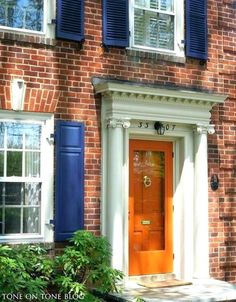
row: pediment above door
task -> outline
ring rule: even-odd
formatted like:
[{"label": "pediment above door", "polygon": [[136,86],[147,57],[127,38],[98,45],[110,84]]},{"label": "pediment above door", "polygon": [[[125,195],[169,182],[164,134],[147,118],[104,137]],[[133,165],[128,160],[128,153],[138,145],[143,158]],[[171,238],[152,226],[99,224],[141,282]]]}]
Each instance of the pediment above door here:
[{"label": "pediment above door", "polygon": [[190,124],[200,124],[198,123],[208,124],[210,120],[210,111],[215,105],[223,103],[227,96],[223,95],[215,94],[211,92],[204,92],[192,90],[179,89],[171,87],[163,87],[151,85],[147,85],[124,81],[112,81],[95,78],[93,83],[96,93],[102,95],[102,103],[105,108],[105,114],[107,117],[112,116],[118,118],[122,118],[126,117],[130,119],[138,119],[142,118],[146,120],[155,120],[155,118],[158,114],[159,120],[185,123]]}]

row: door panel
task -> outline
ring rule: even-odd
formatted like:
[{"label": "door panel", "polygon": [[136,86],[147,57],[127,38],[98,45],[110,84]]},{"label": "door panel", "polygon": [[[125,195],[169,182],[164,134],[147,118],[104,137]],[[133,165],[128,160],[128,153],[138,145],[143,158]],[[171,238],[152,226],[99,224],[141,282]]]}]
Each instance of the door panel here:
[{"label": "door panel", "polygon": [[130,174],[129,189],[130,193],[129,200],[129,271],[130,275],[136,275],[160,273],[171,272],[173,267],[172,220],[172,142],[162,142],[135,140],[130,140]]}]

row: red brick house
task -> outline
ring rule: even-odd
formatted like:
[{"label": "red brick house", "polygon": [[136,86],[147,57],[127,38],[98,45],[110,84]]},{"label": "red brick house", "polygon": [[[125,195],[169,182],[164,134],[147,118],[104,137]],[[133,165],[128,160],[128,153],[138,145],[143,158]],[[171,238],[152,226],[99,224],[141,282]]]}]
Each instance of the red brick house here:
[{"label": "red brick house", "polygon": [[124,271],[127,276],[174,272],[178,277],[189,278],[196,277],[203,278],[212,277],[234,282],[236,274],[235,257],[236,228],[235,153],[235,101],[236,95],[235,28],[235,1],[191,0],[100,0],[60,0],[8,1],[2,0],[0,7],[0,185],[0,241],[9,243],[22,242],[53,242],[67,240],[75,230],[84,228],[107,236],[113,249],[112,265]]}]

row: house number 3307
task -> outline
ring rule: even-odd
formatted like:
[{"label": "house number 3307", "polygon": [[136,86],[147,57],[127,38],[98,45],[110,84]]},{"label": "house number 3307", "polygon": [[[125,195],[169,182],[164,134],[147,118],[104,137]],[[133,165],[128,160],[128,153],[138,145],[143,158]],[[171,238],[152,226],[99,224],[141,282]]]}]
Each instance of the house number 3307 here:
[{"label": "house number 3307", "polygon": [[[174,131],[176,127],[176,125],[174,124],[168,124],[170,123],[165,124],[160,122],[158,122],[158,130],[155,126],[154,128],[158,131],[158,134],[163,135],[167,131]],[[150,126],[149,122],[144,122],[140,121],[139,123],[138,121],[138,128],[150,128]]]}]

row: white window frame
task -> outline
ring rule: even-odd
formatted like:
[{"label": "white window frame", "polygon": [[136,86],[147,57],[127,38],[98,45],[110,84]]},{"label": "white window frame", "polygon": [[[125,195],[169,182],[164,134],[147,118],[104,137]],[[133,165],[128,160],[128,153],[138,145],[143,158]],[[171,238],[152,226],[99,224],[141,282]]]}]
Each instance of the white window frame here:
[{"label": "white window frame", "polygon": [[[2,236],[0,233],[0,243],[19,243],[42,242],[53,242],[53,237],[54,233],[53,228],[51,221],[53,217],[53,162],[54,150],[53,143],[50,137],[50,134],[54,133],[54,118],[52,114],[44,114],[22,113],[13,113],[9,111],[0,111],[0,122],[16,122],[38,124],[42,125],[41,144],[41,162],[40,167],[42,184],[41,189],[41,211],[40,215],[41,219],[40,234],[16,234],[10,235],[10,234]],[[13,182],[16,180],[12,178]]]},{"label": "white window frame", "polygon": [[3,26],[0,25],[0,31],[7,32],[12,32],[22,34],[35,35],[42,36],[46,38],[55,38],[55,25],[53,20],[55,20],[56,16],[56,0],[44,0],[44,9],[43,26],[43,30],[41,31],[37,31],[26,29],[15,28],[11,27]]},{"label": "white window frame", "polygon": [[154,48],[147,46],[138,46],[134,44],[134,6],[135,0],[130,0],[129,10],[129,14],[130,37],[130,41],[131,49],[140,50],[148,52],[154,52],[169,55],[181,57],[185,57],[184,50],[184,0],[174,0],[174,14],[170,12],[170,15],[174,15],[175,17],[175,23],[174,28],[175,26],[174,37],[174,50],[167,50],[158,48]]}]

